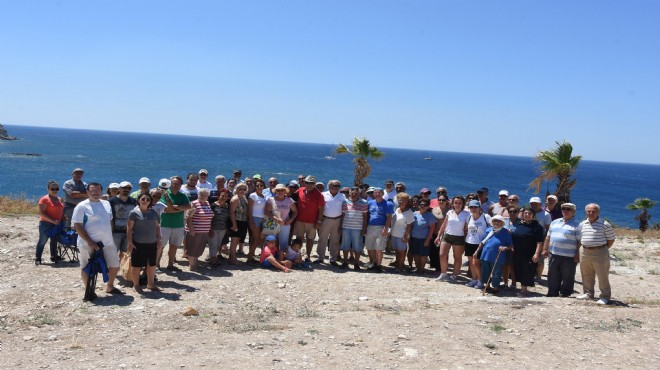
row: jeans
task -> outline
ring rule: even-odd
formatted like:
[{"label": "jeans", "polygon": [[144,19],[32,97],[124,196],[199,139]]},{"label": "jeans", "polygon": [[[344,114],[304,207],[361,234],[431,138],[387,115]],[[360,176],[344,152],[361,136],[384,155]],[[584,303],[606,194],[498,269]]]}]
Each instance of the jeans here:
[{"label": "jeans", "polygon": [[573,293],[575,278],[576,267],[577,265],[573,257],[569,257],[550,254],[549,261],[548,276],[548,296],[557,296],[560,294],[563,296],[569,296]]},{"label": "jeans", "polygon": [[288,245],[289,236],[291,229],[291,225],[281,225],[280,231],[277,235],[278,240],[279,248],[286,251],[288,248],[289,243]]},{"label": "jeans", "polygon": [[[49,238],[49,237],[46,233],[47,230],[57,226],[50,223],[43,221],[39,221],[39,239],[36,246],[36,259],[41,260],[43,252],[45,245]],[[50,253],[51,257],[58,256],[57,241],[57,237],[51,237],[50,240]]]}]

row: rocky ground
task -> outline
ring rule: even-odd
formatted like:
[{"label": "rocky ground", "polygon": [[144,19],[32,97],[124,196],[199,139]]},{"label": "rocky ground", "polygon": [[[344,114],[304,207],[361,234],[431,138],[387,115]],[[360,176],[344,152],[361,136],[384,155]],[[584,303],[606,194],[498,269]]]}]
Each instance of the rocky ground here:
[{"label": "rocky ground", "polygon": [[[0,350],[3,368],[185,368],[356,368],[373,369],[396,368],[492,368],[504,365],[532,368],[658,368],[660,357],[657,347],[660,307],[660,247],[657,238],[641,238],[630,232],[619,238],[612,250],[611,280],[614,303],[605,307],[571,298],[545,298],[546,287],[537,285],[531,298],[519,299],[512,290],[493,297],[465,285],[434,282],[435,275],[421,276],[359,272],[322,265],[309,272],[295,271],[288,274],[240,265],[211,269],[205,266],[199,271],[158,274],[163,292],[138,295],[125,286],[126,296],[109,296],[97,289],[100,298],[92,303],[82,301],[83,292],[77,264],[65,262],[35,266],[32,261],[37,235],[37,217],[16,218],[0,217]],[[190,307],[197,311],[198,315],[183,315]],[[579,271],[575,291],[581,291]],[[48,246],[43,259],[48,261]]]}]

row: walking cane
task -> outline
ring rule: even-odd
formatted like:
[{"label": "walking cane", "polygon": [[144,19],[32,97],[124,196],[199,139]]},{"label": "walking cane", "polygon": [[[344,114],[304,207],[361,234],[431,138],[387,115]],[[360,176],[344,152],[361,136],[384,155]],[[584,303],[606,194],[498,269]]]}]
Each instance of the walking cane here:
[{"label": "walking cane", "polygon": [[496,266],[502,250],[498,248],[498,253],[494,264],[489,277],[486,284],[485,285],[482,294],[483,297],[486,293],[486,291],[489,286],[494,270]]}]

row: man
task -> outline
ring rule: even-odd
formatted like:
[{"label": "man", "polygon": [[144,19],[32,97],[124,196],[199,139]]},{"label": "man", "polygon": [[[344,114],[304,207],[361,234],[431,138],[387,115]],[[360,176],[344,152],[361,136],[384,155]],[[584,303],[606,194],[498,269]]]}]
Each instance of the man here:
[{"label": "man", "polygon": [[405,183],[401,182],[397,182],[395,185],[395,189],[396,193],[394,196],[393,202],[394,204],[394,209],[398,208],[398,200],[396,196],[396,194],[407,191],[406,190],[406,186]]},{"label": "man", "polygon": [[509,194],[507,190],[500,190],[498,196],[498,202],[493,204],[490,208],[488,212],[489,215],[493,216],[498,214],[504,217],[508,217],[507,209],[506,208],[508,204],[508,200]]},{"label": "man", "polygon": [[348,267],[348,259],[349,251],[354,252],[354,270],[360,270],[360,256],[364,247],[364,242],[363,238],[366,234],[369,214],[367,202],[360,197],[360,191],[359,187],[354,187],[350,189],[350,199],[344,202],[342,209],[343,213],[341,223],[342,231],[341,248],[344,257],[342,267],[344,268]]},{"label": "man", "polygon": [[542,256],[547,257],[550,252],[549,262],[548,279],[548,297],[556,297],[560,295],[564,297],[568,297],[572,294],[574,286],[576,266],[579,261],[579,256],[578,252],[580,244],[579,221],[575,219],[576,206],[571,203],[566,203],[561,206],[563,217],[552,222],[544,242]]},{"label": "man", "polygon": [[232,172],[232,178],[235,182],[236,186],[237,185],[242,182],[242,171],[239,169],[234,169]]},{"label": "man", "polygon": [[150,186],[151,184],[149,178],[145,177],[141,177],[139,181],[139,189],[135,191],[130,194],[130,197],[136,200],[137,200],[140,194],[145,193],[150,193]]},{"label": "man", "polygon": [[561,210],[558,206],[558,200],[557,196],[553,195],[549,195],[546,199],[546,205],[544,209],[544,210],[550,214],[553,221],[564,216]]},{"label": "man", "polygon": [[396,197],[397,192],[396,191],[394,185],[395,184],[393,180],[389,179],[387,180],[386,180],[384,184],[385,188],[384,191],[383,199],[393,202]]},{"label": "man", "polygon": [[213,184],[212,184],[206,180],[208,180],[208,171],[205,169],[200,169],[198,173],[198,181],[196,185],[197,189],[198,190],[204,188],[211,190],[213,188]]},{"label": "man", "polygon": [[263,193],[266,198],[275,197],[275,188],[278,184],[279,183],[277,178],[273,177],[272,177],[268,179],[268,181],[267,188],[263,190]]},{"label": "man", "polygon": [[375,199],[368,201],[369,217],[367,230],[365,240],[365,245],[368,252],[371,263],[369,268],[376,272],[383,272],[381,264],[386,244],[393,213],[393,204],[383,199],[383,188],[374,188],[373,195]]},{"label": "man", "polygon": [[198,174],[192,173],[188,173],[186,184],[180,188],[180,192],[184,193],[188,198],[190,202],[195,201],[198,197],[198,191],[197,186],[199,179]]},{"label": "man", "polygon": [[437,208],[439,204],[438,198],[442,196],[444,196],[445,199],[449,199],[446,188],[443,186],[441,186],[437,188],[436,193],[436,198],[430,200],[429,207],[432,209]]},{"label": "man", "polygon": [[329,245],[330,253],[330,264],[338,268],[337,258],[339,251],[341,218],[343,210],[343,205],[346,200],[345,196],[339,192],[341,186],[339,180],[330,180],[328,183],[328,190],[322,193],[324,200],[323,219],[319,231],[319,239],[317,249],[318,259],[313,263],[322,263],[325,256],[326,249]]},{"label": "man", "polygon": [[583,294],[576,298],[584,300],[593,299],[595,291],[594,289],[596,276],[598,279],[600,294],[598,304],[604,305],[608,304],[611,297],[611,289],[609,281],[609,275],[610,261],[609,250],[615,242],[615,235],[610,223],[600,218],[600,205],[592,203],[584,207],[588,218],[579,224],[580,242],[583,247],[580,258],[580,267],[583,283]]},{"label": "man", "polygon": [[[541,200],[539,197],[532,197],[529,202],[530,206],[535,214],[535,218],[538,222],[544,229],[544,236],[545,236],[552,221],[550,214],[545,211],[542,207]],[[538,261],[536,277],[539,281],[542,277],[542,275],[544,268],[544,258],[542,257]]]},{"label": "man", "polygon": [[[179,247],[182,247],[185,234],[184,231],[184,217],[185,211],[191,208],[190,201],[187,195],[181,191],[183,180],[180,176],[174,176],[170,179],[171,183],[170,188],[165,192],[161,198],[161,202],[168,206],[161,216],[161,239],[164,247],[169,242],[168,259],[168,264],[167,269],[173,271],[181,271],[178,267],[174,266],[176,259],[176,252]],[[162,254],[162,248],[158,253],[157,262],[160,267],[160,258]]]},{"label": "man", "polygon": [[124,181],[119,184],[119,192],[116,196],[111,198],[109,201],[112,211],[112,232],[113,240],[119,254],[120,258],[127,252],[128,248],[126,233],[129,213],[136,207],[137,201],[129,195],[132,189],[131,183],[127,181]]},{"label": "man", "polygon": [[421,197],[421,199],[424,199],[428,201],[430,205],[430,197],[432,193],[430,189],[428,188],[421,188],[419,194]]},{"label": "man", "polygon": [[219,192],[223,189],[225,189],[226,178],[222,175],[219,175],[215,177],[215,187],[210,191],[209,200],[210,203],[213,203],[217,201],[219,197]]},{"label": "man", "polygon": [[308,175],[304,180],[304,186],[299,189],[297,193],[298,197],[298,213],[294,228],[294,233],[296,237],[302,240],[306,240],[306,253],[307,257],[305,261],[310,263],[311,252],[317,231],[322,223],[322,219],[325,202],[323,195],[315,188],[316,180],[314,176]]},{"label": "man", "polygon": [[87,185],[82,179],[84,172],[81,168],[77,168],[72,171],[72,178],[64,182],[63,189],[65,196],[64,203],[65,201],[64,213],[66,221],[65,222],[65,227],[69,229],[71,228],[71,220],[72,214],[76,205],[88,198],[87,189]]},{"label": "man", "polygon": [[[112,215],[112,210],[109,202],[101,199],[102,191],[102,187],[99,183],[93,182],[89,184],[85,193],[88,197],[77,204],[72,213],[71,221],[78,235],[77,245],[79,249],[79,257],[81,269],[81,278],[83,282],[83,287],[85,288],[90,277],[84,270],[88,263],[91,255],[96,251],[102,249],[108,269],[108,281],[106,285],[106,293],[111,294],[125,294],[113,285],[119,268],[119,258],[114,244],[111,225]],[[97,298],[95,292],[89,300]]]},{"label": "man", "polygon": [[488,214],[491,207],[494,203],[488,199],[489,190],[485,187],[481,187],[483,188],[477,190],[477,195],[480,202],[483,213],[484,213]]}]

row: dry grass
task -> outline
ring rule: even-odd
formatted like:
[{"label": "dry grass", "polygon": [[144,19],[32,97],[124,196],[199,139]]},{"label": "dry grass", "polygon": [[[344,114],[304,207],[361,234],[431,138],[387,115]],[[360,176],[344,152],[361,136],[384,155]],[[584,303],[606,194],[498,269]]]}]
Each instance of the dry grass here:
[{"label": "dry grass", "polygon": [[622,237],[644,239],[660,239],[660,230],[650,229],[643,233],[638,229],[615,228],[615,233],[617,237]]},{"label": "dry grass", "polygon": [[37,204],[33,201],[27,198],[23,195],[18,196],[0,196],[0,215],[4,216],[8,216],[25,215],[31,214],[33,215],[38,213],[38,209]]}]

